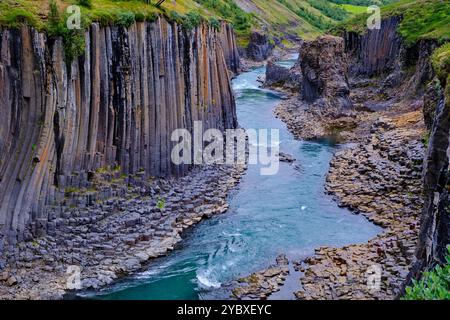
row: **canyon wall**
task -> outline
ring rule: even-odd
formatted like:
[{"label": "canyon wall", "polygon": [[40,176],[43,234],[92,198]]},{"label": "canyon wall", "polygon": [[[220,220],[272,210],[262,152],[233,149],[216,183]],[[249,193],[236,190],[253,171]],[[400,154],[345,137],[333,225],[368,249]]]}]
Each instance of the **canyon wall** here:
[{"label": "canyon wall", "polygon": [[240,58],[235,35],[234,31],[231,25],[225,22],[221,22],[220,30],[219,31],[219,35],[224,55],[228,68],[232,73],[237,74],[240,70]]},{"label": "canyon wall", "polygon": [[[434,120],[430,135],[430,141],[427,154],[425,158],[423,175],[424,185],[424,196],[425,202],[421,219],[421,229],[417,251],[417,262],[413,269],[414,278],[418,277],[420,272],[425,270],[439,263],[440,264],[446,263],[445,258],[448,252],[446,246],[450,244],[450,214],[449,175],[449,160],[448,156],[450,121],[450,95],[440,100],[437,106]],[[450,85],[446,91],[450,91]]]},{"label": "canyon wall", "polygon": [[423,181],[424,191],[424,205],[421,216],[421,226],[416,254],[416,261],[407,279],[407,284],[411,284],[411,279],[418,279],[423,271],[429,270],[437,264],[443,265],[447,263],[446,258],[448,254],[447,246],[450,245],[450,174],[449,170],[450,144],[450,77],[444,76],[439,78],[440,85],[443,87],[441,94],[434,99],[435,106],[434,107],[428,150],[424,160]]},{"label": "canyon wall", "polygon": [[241,48],[241,55],[246,58],[254,61],[261,62],[269,58],[272,54],[276,44],[270,42],[269,36],[259,32],[255,31],[251,33],[248,46],[245,48]]},{"label": "canyon wall", "polygon": [[372,76],[392,71],[399,67],[398,60],[402,43],[400,36],[396,30],[401,20],[399,17],[394,16],[387,19],[382,20],[380,29],[369,30],[362,34],[354,32],[347,32],[343,34],[346,49],[352,62],[350,66],[349,73],[353,75],[357,75]]},{"label": "canyon wall", "polygon": [[[402,18],[398,16],[392,16],[381,21],[380,29],[368,30],[361,34],[354,32],[346,32],[342,35],[345,43],[345,49],[349,58],[349,75],[353,77],[358,76],[367,77],[371,77],[383,75],[382,89],[397,87],[404,82],[409,83],[406,87],[405,95],[410,96],[416,96],[424,92],[426,84],[435,76],[430,61],[430,57],[432,53],[438,46],[437,40],[421,40],[414,44],[406,45],[402,40],[401,36],[398,32],[398,28]],[[407,69],[415,71],[412,75],[407,72]]]},{"label": "canyon wall", "polygon": [[26,227],[33,235],[48,222],[46,207],[61,200],[66,188],[84,188],[95,171],[109,166],[119,168],[123,174],[143,173],[148,176],[183,175],[189,169],[186,165],[176,166],[170,160],[171,149],[177,143],[171,141],[171,132],[177,128],[186,128],[192,131],[194,121],[201,120],[205,131],[209,128],[227,129],[237,127],[235,104],[227,68],[237,71],[239,59],[232,29],[223,23],[220,32],[205,24],[188,31],[159,17],[155,22],[141,22],[128,27],[103,27],[94,23],[85,34],[86,49],[84,54],[69,65],[65,63],[62,39],[53,40],[29,27],[0,31],[0,252],[2,243],[11,244],[22,240]]}]

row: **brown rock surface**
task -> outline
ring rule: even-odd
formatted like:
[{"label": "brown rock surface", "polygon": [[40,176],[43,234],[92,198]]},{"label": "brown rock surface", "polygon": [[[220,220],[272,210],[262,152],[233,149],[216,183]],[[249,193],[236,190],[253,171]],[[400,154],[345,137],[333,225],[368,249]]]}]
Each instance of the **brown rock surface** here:
[{"label": "brown rock surface", "polygon": [[[341,248],[321,248],[316,250],[316,255],[303,261],[299,268],[306,274],[300,280],[303,288],[296,293],[298,299],[393,299],[400,290],[414,259],[414,253],[419,228],[418,217],[422,203],[421,171],[424,148],[420,140],[423,133],[423,124],[420,110],[403,115],[379,118],[372,126],[371,133],[362,143],[338,153],[331,163],[326,186],[327,191],[336,198],[339,204],[365,216],[371,221],[385,229],[380,235],[364,244],[352,245]],[[380,286],[375,288],[368,286],[369,277],[378,267],[380,271]]]},{"label": "brown rock surface", "polygon": [[352,105],[349,96],[350,92],[348,83],[347,72],[347,58],[344,49],[344,42],[342,38],[327,35],[310,42],[304,42],[300,50],[300,55],[299,59],[303,77],[302,90],[301,99],[309,103],[308,110],[315,113],[324,114],[333,117],[341,114]]}]

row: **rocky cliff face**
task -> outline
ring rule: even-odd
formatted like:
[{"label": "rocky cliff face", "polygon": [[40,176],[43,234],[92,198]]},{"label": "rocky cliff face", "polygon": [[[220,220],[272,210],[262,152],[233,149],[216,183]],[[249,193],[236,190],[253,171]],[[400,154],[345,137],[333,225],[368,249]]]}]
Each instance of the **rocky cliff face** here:
[{"label": "rocky cliff face", "polygon": [[89,181],[94,171],[108,166],[119,167],[123,174],[143,173],[148,176],[182,175],[188,170],[188,166],[174,166],[170,160],[170,152],[175,143],[170,141],[171,132],[178,127],[192,130],[194,120],[202,120],[204,128],[232,129],[237,125],[234,100],[227,70],[227,62],[231,70],[237,70],[239,60],[232,30],[225,24],[220,32],[204,24],[189,32],[160,18],[153,23],[137,23],[128,28],[118,27],[101,27],[94,23],[86,34],[86,53],[68,66],[65,62],[62,40],[51,41],[46,35],[28,27],[0,31],[0,168],[0,229],[6,245],[22,240],[24,236],[39,234],[48,221],[46,205],[60,201],[66,189],[89,187]]},{"label": "rocky cliff face", "polygon": [[[434,100],[436,104],[433,111],[434,115],[430,133],[430,140],[427,153],[424,160],[423,180],[424,194],[424,204],[421,217],[421,228],[417,247],[416,256],[417,260],[412,269],[407,282],[409,285],[411,279],[419,278],[422,272],[433,267],[437,264],[446,264],[445,258],[448,252],[446,247],[450,244],[450,196],[449,192],[450,178],[449,168],[450,140],[450,83],[448,83],[449,78],[442,77],[440,80],[441,85],[445,87],[444,92]],[[432,104],[433,99],[428,102]]]},{"label": "rocky cliff face", "polygon": [[280,65],[273,61],[269,61],[267,64],[264,85],[268,87],[274,87],[297,93],[301,91],[302,80],[302,76],[300,64],[296,62],[295,66],[289,69]]},{"label": "rocky cliff face", "polygon": [[388,19],[382,20],[380,29],[369,30],[363,34],[359,34],[354,32],[349,32],[344,34],[346,51],[352,60],[349,71],[353,75],[373,76],[382,73],[388,73],[398,68],[398,58],[400,54],[401,42],[397,29],[401,19],[395,16]]},{"label": "rocky cliff face", "polygon": [[235,34],[230,24],[222,22],[221,27],[219,31],[219,35],[221,43],[224,56],[229,70],[235,74],[239,73],[240,67],[240,58],[236,40]]},{"label": "rocky cliff face", "polygon": [[344,43],[342,38],[330,36],[323,36],[314,41],[304,43],[300,50],[300,63],[303,76],[302,91],[302,99],[307,102],[313,104],[312,108],[325,112],[329,115],[334,110],[335,115],[352,106],[349,96],[350,92],[349,88],[347,72],[348,67],[346,55],[344,51]]},{"label": "rocky cliff face", "polygon": [[[380,84],[382,90],[390,89],[398,86],[407,81],[408,85],[404,93],[406,96],[416,96],[424,92],[425,86],[434,76],[430,61],[430,57],[433,51],[437,48],[438,44],[433,40],[422,40],[413,45],[405,45],[398,31],[398,27],[401,22],[401,17],[394,16],[389,18],[382,20],[380,29],[368,30],[364,33],[360,34],[353,32],[347,32],[342,35],[345,41],[345,50],[349,59],[349,73],[354,77],[372,77],[381,75],[385,76]],[[414,74],[408,74],[407,69],[414,69]]]},{"label": "rocky cliff face", "polygon": [[279,105],[276,109],[276,115],[281,119],[286,122],[288,127],[298,139],[314,139],[329,138],[337,140],[341,139],[340,133],[355,127],[353,102],[350,98],[350,88],[348,78],[348,68],[347,55],[345,51],[343,38],[327,35],[320,37],[313,41],[304,42],[300,48],[299,59],[295,66],[289,75],[294,77],[293,81],[297,90],[297,95]]},{"label": "rocky cliff face", "polygon": [[417,106],[422,108],[424,121],[430,136],[428,148],[423,160],[423,199],[424,203],[420,220],[420,233],[417,243],[416,260],[407,279],[406,284],[410,284],[412,279],[419,278],[422,272],[438,264],[445,263],[446,247],[450,242],[449,193],[448,189],[449,181],[449,152],[450,124],[449,120],[450,110],[449,104],[450,98],[448,80],[444,77],[438,80],[431,64],[431,56],[439,44],[434,40],[420,40],[416,44],[408,46],[403,43],[397,31],[397,27],[401,21],[401,17],[392,17],[382,21],[381,30],[368,31],[364,34],[347,33],[343,35],[345,40],[346,50],[352,63],[350,70],[354,75],[370,77],[383,74],[378,92],[384,94],[389,91],[398,95],[391,100],[402,100],[418,101]]},{"label": "rocky cliff face", "polygon": [[245,57],[254,61],[260,62],[265,60],[269,58],[272,54],[274,48],[274,44],[271,44],[267,35],[254,31],[250,36],[250,40],[249,44],[246,48],[242,50],[242,55]]}]

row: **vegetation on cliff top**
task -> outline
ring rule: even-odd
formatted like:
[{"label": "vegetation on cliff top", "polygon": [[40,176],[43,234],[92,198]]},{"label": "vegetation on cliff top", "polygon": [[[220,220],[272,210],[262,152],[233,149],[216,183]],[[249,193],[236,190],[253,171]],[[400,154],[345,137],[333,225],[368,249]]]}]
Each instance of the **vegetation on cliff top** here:
[{"label": "vegetation on cliff top", "polygon": [[[16,28],[23,24],[28,24],[43,32],[47,32],[53,38],[59,37],[63,38],[66,59],[70,61],[84,53],[84,30],[93,22],[98,22],[103,25],[115,25],[127,27],[137,21],[154,21],[158,15],[162,15],[173,21],[177,21],[188,29],[196,27],[203,21],[209,22],[215,29],[220,27],[219,20],[222,16],[213,10],[209,10],[193,0],[166,1],[160,6],[156,6],[157,0],[124,0],[120,1],[112,0],[1,0],[0,5],[0,27]],[[236,25],[238,29],[250,28],[246,12],[234,10],[234,14],[224,14],[225,19]],[[81,12],[81,29],[68,29],[66,20],[75,12],[67,12],[69,5],[79,5]],[[241,21],[246,19],[247,23],[244,27]],[[233,0],[220,0],[226,2]]]},{"label": "vegetation on cliff top", "polygon": [[[399,32],[407,44],[412,44],[422,39],[434,39],[442,43],[450,40],[450,2],[438,0],[400,0],[400,1],[381,7],[381,12],[382,18],[387,18],[393,16],[403,17],[399,27]],[[367,30],[366,26],[366,22],[369,15],[365,13],[353,18],[337,26],[334,32],[339,33],[343,31],[351,31],[363,33]]]},{"label": "vegetation on cliff top", "polygon": [[367,12],[367,7],[363,6],[360,6],[348,4],[343,4],[339,6],[351,13],[356,14],[354,15],[361,14]]},{"label": "vegetation on cliff top", "polygon": [[[157,0],[56,0],[57,7],[63,14],[69,5],[80,4],[85,23],[95,21],[105,24],[126,24],[130,21],[137,21],[152,20],[158,15],[163,15],[186,25],[190,26],[193,18],[200,17],[204,20],[208,20],[212,25],[216,25],[219,19],[227,20],[232,24],[240,37],[248,37],[252,29],[264,29],[269,35],[281,37],[286,34],[307,39],[314,38],[338,22],[347,19],[356,13],[365,10],[365,6],[374,2],[381,3],[390,2],[395,0],[249,0],[170,0],[163,2],[160,6],[156,6]],[[1,0],[0,5],[0,27],[17,27],[23,23],[27,23],[42,31],[48,30],[49,0]]]},{"label": "vegetation on cliff top", "polygon": [[[105,24],[119,24],[132,18],[136,21],[154,20],[157,15],[164,15],[170,19],[172,12],[176,12],[179,16],[186,16],[189,12],[194,12],[207,19],[215,16],[215,14],[205,9],[193,0],[188,0],[166,1],[159,7],[155,6],[156,0],[80,0],[55,0],[56,5],[61,12],[65,12],[70,5],[79,5],[81,9],[81,16],[86,23],[93,22],[99,22]],[[0,26],[7,27],[15,27],[25,22],[33,26],[42,31],[48,30],[50,0],[2,0],[0,3]]]},{"label": "vegetation on cliff top", "polygon": [[445,82],[447,80],[445,80],[450,74],[450,42],[445,44],[439,48],[435,50],[431,58],[432,64],[435,71],[437,75],[441,82]]},{"label": "vegetation on cliff top", "polygon": [[393,0],[330,0],[330,2],[332,2],[336,4],[347,4],[359,6],[365,6],[376,5],[380,6],[381,5],[385,5],[393,2]]},{"label": "vegetation on cliff top", "polygon": [[449,254],[446,258],[447,264],[443,266],[436,266],[433,270],[424,273],[420,281],[414,281],[412,286],[406,288],[406,294],[403,299],[406,300],[450,300],[450,245],[449,248]]}]

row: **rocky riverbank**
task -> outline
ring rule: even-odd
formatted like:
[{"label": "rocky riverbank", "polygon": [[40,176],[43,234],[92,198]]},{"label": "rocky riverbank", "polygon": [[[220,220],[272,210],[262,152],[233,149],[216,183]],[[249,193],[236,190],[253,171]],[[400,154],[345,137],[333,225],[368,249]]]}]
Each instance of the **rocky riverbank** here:
[{"label": "rocky riverbank", "polygon": [[[295,296],[300,299],[392,299],[396,297],[404,281],[413,262],[419,227],[419,217],[422,204],[422,187],[421,180],[422,164],[425,147],[423,141],[425,130],[421,109],[405,111],[405,105],[395,105],[390,111],[361,114],[359,120],[364,119],[354,131],[348,135],[347,140],[360,134],[355,144],[337,153],[330,164],[330,168],[326,182],[326,192],[333,196],[340,206],[349,208],[356,214],[362,214],[370,221],[384,228],[384,232],[367,243],[351,245],[341,248],[325,247],[316,249],[314,255],[302,261],[294,262],[295,270],[301,272],[302,276]],[[286,278],[284,274],[275,280],[271,277],[274,266],[241,279],[241,284],[236,286],[233,292],[233,297],[241,299],[265,299],[280,288]],[[369,275],[380,271],[379,287],[368,286]]]},{"label": "rocky riverbank", "polygon": [[99,288],[142,268],[152,259],[164,255],[170,251],[180,242],[183,231],[204,219],[224,212],[229,208],[226,199],[229,192],[239,181],[246,167],[240,166],[215,166],[197,168],[183,178],[149,179],[139,175],[124,177],[119,170],[99,170],[96,175],[96,189],[69,190],[66,194],[65,205],[52,208],[49,225],[50,235],[19,244],[13,251],[7,252],[5,257],[11,262],[6,265],[0,275],[0,299],[61,299],[66,292],[69,276],[66,272],[70,266],[81,267],[81,281],[79,289]]},{"label": "rocky riverbank", "polygon": [[191,167],[187,165],[175,165],[171,160],[171,151],[177,143],[170,138],[175,129],[185,129],[192,133],[195,121],[202,121],[204,130],[212,128],[223,130],[237,127],[235,104],[228,71],[236,72],[238,68],[238,55],[231,26],[222,25],[221,32],[204,23],[191,31],[161,17],[152,22],[137,22],[128,27],[108,26],[93,23],[84,35],[85,50],[81,56],[71,62],[66,59],[63,38],[53,39],[31,27],[23,26],[18,29],[5,29],[0,31],[0,95],[5,98],[0,101],[0,112],[5,116],[0,118],[0,262],[4,250],[32,237],[38,237],[46,233],[48,217],[47,207],[57,204],[67,190],[89,186],[92,173],[103,167],[119,167],[124,175],[143,174],[147,176],[183,176]]},{"label": "rocky riverbank", "polygon": [[235,283],[231,284],[233,288],[231,298],[240,299],[258,299],[265,300],[273,293],[279,291],[281,286],[283,286],[287,276],[289,275],[289,261],[285,255],[281,254],[276,259],[276,264],[271,266],[268,268],[254,273],[249,276],[238,279]]},{"label": "rocky riverbank", "polygon": [[[384,228],[383,233],[366,243],[347,246],[342,248],[326,247],[316,249],[314,255],[302,261],[291,261],[296,271],[301,272],[302,276],[295,296],[300,299],[394,299],[398,293],[414,260],[414,255],[419,229],[419,217],[422,204],[422,189],[421,180],[422,164],[425,147],[423,141],[425,130],[421,109],[405,111],[405,105],[398,104],[389,111],[360,114],[359,127],[347,134],[346,140],[354,138],[354,144],[336,154],[331,163],[326,182],[326,191],[343,207],[347,207],[356,214],[362,214],[370,221]],[[240,299],[265,299],[282,287],[287,274],[280,273],[274,278],[272,270],[278,266],[273,266],[242,279],[234,286],[233,297]],[[380,271],[380,286],[375,288],[368,286],[369,275]]]},{"label": "rocky riverbank", "polygon": [[426,131],[422,113],[423,99],[418,98],[403,99],[402,93],[406,88],[399,87],[384,89],[381,81],[377,79],[354,78],[349,80],[350,98],[353,105],[353,109],[338,117],[330,117],[328,113],[318,113],[298,97],[294,97],[277,107],[276,114],[282,119],[297,138],[304,139],[330,138],[340,142],[354,142],[352,146],[336,154],[330,165],[330,170],[327,177],[326,190],[340,205],[365,216],[369,220],[385,229],[382,234],[367,243],[352,245],[341,248],[326,247],[317,249],[315,255],[297,263],[296,270],[302,272],[300,283],[301,287],[295,294],[298,299],[393,299],[399,293],[413,262],[419,227],[419,217],[422,206],[422,189],[421,174],[425,147],[422,141]]},{"label": "rocky riverbank", "polygon": [[297,299],[394,299],[399,292],[413,262],[419,227],[419,216],[422,205],[422,196],[421,176],[424,147],[421,139],[424,134],[422,116],[420,110],[391,117],[381,117],[372,124],[371,132],[362,143],[338,153],[331,163],[326,186],[328,193],[334,196],[341,206],[347,207],[385,229],[383,233],[367,243],[347,246],[342,248],[325,247],[317,249],[315,255],[299,263],[297,268],[305,274],[300,280],[302,288],[296,292]]}]

